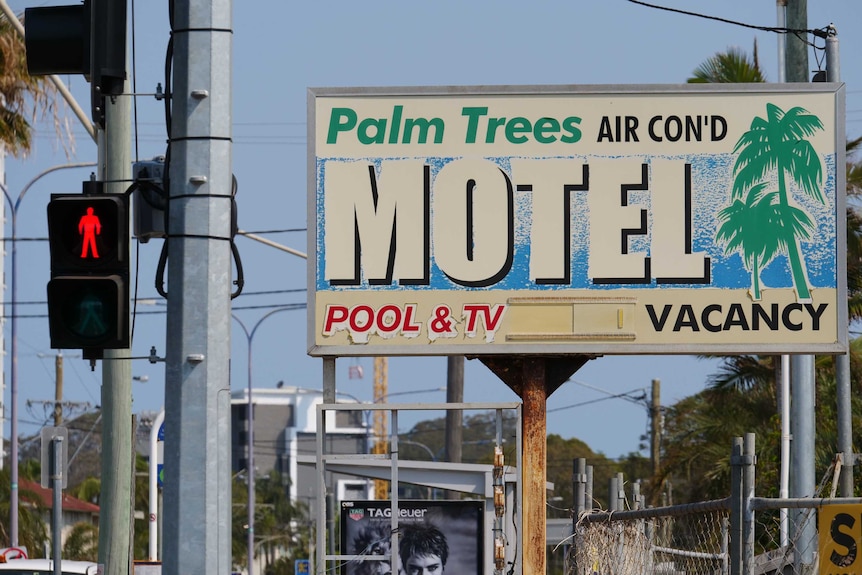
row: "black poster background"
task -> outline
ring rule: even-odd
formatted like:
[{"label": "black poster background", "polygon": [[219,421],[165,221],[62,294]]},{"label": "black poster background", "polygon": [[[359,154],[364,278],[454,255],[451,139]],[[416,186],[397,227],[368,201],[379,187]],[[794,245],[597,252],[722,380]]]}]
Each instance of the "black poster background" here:
[{"label": "black poster background", "polygon": [[[405,500],[399,502],[399,526],[414,523],[425,523],[435,525],[446,537],[449,553],[445,568],[446,573],[462,575],[478,575],[482,573],[483,529],[483,501],[453,501]],[[352,555],[377,555],[390,553],[391,505],[390,501],[343,501],[341,508],[341,554]],[[343,562],[341,575],[384,575],[388,573],[395,575],[400,572],[390,568],[388,562],[376,560],[351,560]]]}]

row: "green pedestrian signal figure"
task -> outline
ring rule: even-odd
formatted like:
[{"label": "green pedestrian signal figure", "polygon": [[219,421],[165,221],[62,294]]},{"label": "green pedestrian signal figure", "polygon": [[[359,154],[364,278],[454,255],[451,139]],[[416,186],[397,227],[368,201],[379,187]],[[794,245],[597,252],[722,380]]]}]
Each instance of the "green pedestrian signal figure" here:
[{"label": "green pedestrian signal figure", "polygon": [[86,215],[82,216],[78,225],[78,230],[79,234],[83,235],[83,241],[81,258],[85,260],[88,256],[88,248],[91,253],[93,258],[99,258],[96,242],[96,235],[101,234],[101,224],[98,216],[94,215],[92,207],[88,207]]},{"label": "green pedestrian signal figure", "polygon": [[104,335],[108,328],[104,316],[103,302],[93,293],[87,293],[80,302],[78,323],[76,330],[80,335],[88,337],[96,337]]}]

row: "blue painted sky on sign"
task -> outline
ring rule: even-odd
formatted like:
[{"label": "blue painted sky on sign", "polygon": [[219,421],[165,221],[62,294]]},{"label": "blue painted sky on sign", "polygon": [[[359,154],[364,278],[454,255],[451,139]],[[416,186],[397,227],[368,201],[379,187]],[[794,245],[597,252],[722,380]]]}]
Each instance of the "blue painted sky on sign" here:
[{"label": "blue painted sky on sign", "polygon": [[[744,266],[738,251],[726,253],[724,244],[716,240],[717,214],[730,203],[733,164],[736,156],[729,154],[676,155],[615,157],[621,161],[650,163],[659,159],[691,164],[692,192],[692,253],[702,253],[710,259],[711,279],[710,283],[657,283],[654,277],[650,283],[593,283],[588,274],[590,219],[586,191],[572,191],[570,225],[571,282],[567,284],[538,284],[530,280],[530,229],[531,225],[530,192],[513,190],[515,210],[513,260],[509,272],[499,281],[488,287],[470,287],[456,284],[435,264],[433,233],[431,233],[431,255],[429,283],[425,285],[401,285],[394,281],[388,285],[371,285],[364,276],[357,286],[331,285],[325,278],[325,215],[323,207],[325,166],[330,162],[355,161],[335,158],[317,158],[317,240],[318,244],[316,286],[318,290],[346,291],[475,290],[517,290],[550,291],[570,289],[598,290],[627,289],[669,289],[674,288],[711,289],[718,288],[747,289],[751,284],[751,274]],[[824,166],[824,181],[822,189],[826,202],[822,203],[795,192],[792,201],[799,204],[810,216],[816,227],[809,241],[799,242],[806,265],[810,287],[836,288],[836,237],[835,156],[827,155],[822,158]],[[793,287],[792,280],[785,256],[780,255],[762,269],[761,278],[765,287]],[[648,234],[630,236],[629,252],[650,255],[649,240],[654,220],[648,218]],[[432,215],[435,177],[445,165],[460,158],[422,158],[430,168]],[[641,206],[651,215],[650,190],[629,192],[628,206]],[[510,157],[485,158],[497,164],[504,173],[511,175]],[[368,163],[376,167],[378,177],[384,178],[386,158],[368,158]],[[566,158],[580,165],[600,156],[571,156]]]}]

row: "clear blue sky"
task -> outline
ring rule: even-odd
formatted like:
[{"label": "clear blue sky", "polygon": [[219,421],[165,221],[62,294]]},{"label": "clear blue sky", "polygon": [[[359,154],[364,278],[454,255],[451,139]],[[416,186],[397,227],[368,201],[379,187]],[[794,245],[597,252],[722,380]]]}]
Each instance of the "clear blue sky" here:
[{"label": "clear blue sky", "polygon": [[[249,0],[234,2],[233,104],[234,142],[233,170],[238,179],[239,226],[305,252],[306,204],[306,88],[336,86],[607,84],[680,84],[708,57],[731,46],[751,52],[756,40],[761,65],[770,81],[777,81],[777,34],[645,7],[623,0],[584,0],[524,2],[505,0],[415,2],[377,1],[285,2],[281,0]],[[663,405],[701,390],[717,362],[679,356],[604,357],[590,362],[548,399],[548,431],[566,437],[577,437],[612,458],[636,450],[647,425],[645,402],[630,399],[648,393],[651,379],[661,380]],[[49,348],[45,300],[49,270],[47,241],[26,241],[19,244],[19,301],[36,303],[21,306],[19,324],[19,410],[22,434],[35,433],[50,414],[39,406],[28,408],[27,401],[54,399],[54,351]],[[246,278],[245,295],[234,301],[235,312],[250,329],[273,306],[305,302],[306,273],[304,260],[244,238],[237,239]],[[254,338],[254,385],[273,388],[277,382],[320,389],[322,361],[306,356],[306,315],[303,310],[277,313],[262,323]],[[839,33],[843,80],[847,83],[847,137],[862,133],[862,74],[860,70],[862,3],[857,0],[809,0],[809,29],[835,23]],[[166,1],[135,2],[134,89],[151,94],[163,79],[168,30]],[[51,124],[43,121],[36,124],[36,144],[30,159],[6,161],[6,186],[13,197],[43,169],[69,161],[95,161],[96,148],[78,125],[76,156],[68,161],[54,143]],[[57,172],[38,181],[23,200],[18,217],[18,236],[25,238],[46,238],[45,207],[51,192],[78,192],[87,170]],[[659,4],[760,26],[776,25],[775,0],[654,0]],[[392,358],[389,364],[388,388],[391,394],[445,387],[445,358]],[[164,105],[144,95],[137,100],[133,157],[147,159],[165,152]],[[71,351],[66,353],[64,395],[67,400],[99,404],[101,367],[94,372]],[[164,301],[138,307],[133,356],[147,356],[152,345],[164,356],[165,340]],[[137,360],[132,373],[150,380],[133,384],[134,411],[161,409],[164,399],[164,365]],[[465,401],[513,400],[517,397],[476,359],[466,363]],[[338,361],[338,390],[366,399],[372,398],[372,359]],[[160,300],[153,285],[161,240],[139,245],[138,297]],[[246,388],[248,340],[234,321],[231,376],[233,389]],[[87,83],[78,76],[66,78],[82,107],[89,108]],[[444,401],[445,393],[437,391],[399,397],[405,401]],[[8,0],[15,12],[49,2]],[[358,364],[364,368],[364,379],[348,379],[348,367]],[[823,51],[811,52],[809,63],[814,70]],[[8,374],[5,413],[9,416]],[[6,261],[6,286],[12,280]]]}]

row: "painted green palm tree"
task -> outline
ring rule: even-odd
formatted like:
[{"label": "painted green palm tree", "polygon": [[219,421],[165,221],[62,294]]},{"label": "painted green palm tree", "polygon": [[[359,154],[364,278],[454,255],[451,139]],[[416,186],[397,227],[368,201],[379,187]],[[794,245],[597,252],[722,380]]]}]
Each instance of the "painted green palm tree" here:
[{"label": "painted green palm tree", "polygon": [[[725,253],[740,252],[745,266],[751,273],[752,285],[750,292],[752,299],[756,301],[761,299],[760,273],[782,249],[779,239],[782,225],[780,215],[777,210],[777,194],[773,192],[766,192],[767,182],[761,182],[750,188],[744,201],[738,198],[729,206],[720,211],[717,217],[721,223],[716,235],[717,240],[725,243]],[[800,210],[795,210],[793,217],[810,226],[810,219]]]},{"label": "painted green palm tree", "polygon": [[[810,300],[811,296],[799,247],[799,242],[810,238],[812,230],[810,217],[803,211],[791,204],[793,186],[810,198],[821,203],[826,203],[821,189],[823,175],[821,161],[808,138],[824,127],[817,117],[800,107],[794,107],[786,112],[770,102],[767,106],[767,118],[756,117],[752,120],[750,129],[740,137],[734,149],[734,153],[739,153],[734,165],[734,181],[732,191],[732,200],[743,200],[751,189],[774,175],[778,189],[774,205],[778,246],[787,256],[794,286],[799,300],[804,301]],[[741,230],[740,246],[748,241],[761,242],[759,229],[756,225],[751,229]]]}]

